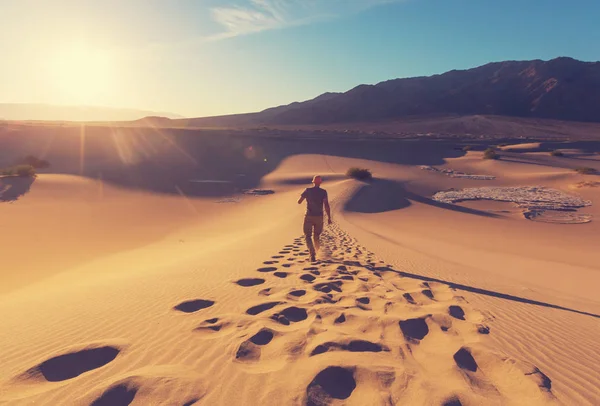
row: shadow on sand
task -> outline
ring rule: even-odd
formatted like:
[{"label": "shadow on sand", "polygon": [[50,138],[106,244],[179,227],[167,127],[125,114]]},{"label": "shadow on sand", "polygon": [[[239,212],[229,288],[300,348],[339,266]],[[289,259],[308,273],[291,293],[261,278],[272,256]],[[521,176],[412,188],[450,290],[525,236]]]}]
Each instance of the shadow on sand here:
[{"label": "shadow on sand", "polygon": [[493,297],[533,305],[567,311],[596,318],[600,318],[600,315],[592,313],[565,307],[549,303],[534,300],[517,296],[489,290],[443,280],[405,272],[392,270],[402,276],[429,282],[436,282],[448,285],[450,288]]},{"label": "shadow on sand", "polygon": [[27,193],[28,193],[35,179],[34,177],[20,177],[12,176],[10,177],[4,177],[0,178],[0,202],[10,202],[15,201]]},{"label": "shadow on sand", "polygon": [[[441,279],[405,272],[396,270],[389,266],[385,266],[379,267],[361,263],[357,261],[340,261],[330,260],[323,262],[332,263],[338,263],[342,265],[360,266],[370,270],[372,272],[392,272],[401,276],[426,282],[434,282],[446,285],[453,289],[465,291],[473,293],[521,303],[561,310],[575,313],[600,319],[600,315],[549,303],[521,297],[513,295],[471,286],[448,281]],[[387,240],[390,240],[386,237],[373,233],[378,236]]]},{"label": "shadow on sand", "polygon": [[365,183],[350,199],[343,208],[349,212],[366,213],[381,213],[394,210],[402,209],[410,206],[412,202],[416,202],[443,209],[486,217],[497,218],[495,214],[451,204],[442,203],[407,190],[406,189],[403,182],[377,178]]}]

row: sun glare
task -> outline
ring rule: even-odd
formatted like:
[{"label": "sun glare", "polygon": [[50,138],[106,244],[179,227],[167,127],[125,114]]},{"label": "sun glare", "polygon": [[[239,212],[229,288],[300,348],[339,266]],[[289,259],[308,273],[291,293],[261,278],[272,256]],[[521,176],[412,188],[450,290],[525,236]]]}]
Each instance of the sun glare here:
[{"label": "sun glare", "polygon": [[99,103],[104,95],[108,95],[114,84],[114,66],[111,56],[108,52],[79,44],[67,47],[55,54],[53,63],[50,63],[51,79],[56,90],[68,103],[87,104]]}]

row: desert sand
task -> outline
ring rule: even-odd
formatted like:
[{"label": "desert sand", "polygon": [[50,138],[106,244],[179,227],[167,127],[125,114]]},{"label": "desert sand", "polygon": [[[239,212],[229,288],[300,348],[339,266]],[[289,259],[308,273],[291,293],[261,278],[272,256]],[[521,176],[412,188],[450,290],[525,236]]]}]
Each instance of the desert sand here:
[{"label": "desert sand", "polygon": [[[505,147],[500,160],[482,160],[483,145],[465,153],[459,140],[296,140],[292,138],[219,138],[153,129],[117,130],[22,126],[0,131],[0,164],[10,164],[10,158],[32,153],[52,163],[34,179],[0,178],[0,264],[0,404],[15,405],[324,405],[328,404],[369,405],[600,405],[600,255],[596,246],[600,230],[600,188],[594,186],[598,175],[581,175],[572,170],[580,166],[600,168],[600,156],[576,143],[565,144],[566,157],[550,157],[543,141],[534,145]],[[576,211],[592,218],[587,224],[568,224],[527,220],[522,209],[511,203],[484,200],[444,203],[432,199],[435,193],[450,189],[535,186],[539,184],[592,202]],[[326,227],[317,263],[309,263],[301,229],[304,208],[295,201],[316,173],[323,175],[333,209],[334,225]],[[346,178],[345,172],[351,166],[370,168],[375,178],[368,183]],[[421,165],[488,177],[476,179],[421,169]],[[268,195],[245,195],[242,190],[253,187],[275,191]]]}]

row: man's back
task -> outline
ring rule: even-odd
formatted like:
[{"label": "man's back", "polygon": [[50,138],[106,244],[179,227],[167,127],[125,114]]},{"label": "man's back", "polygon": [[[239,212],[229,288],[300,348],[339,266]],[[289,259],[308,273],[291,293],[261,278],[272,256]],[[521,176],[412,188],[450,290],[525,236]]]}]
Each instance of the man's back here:
[{"label": "man's back", "polygon": [[307,207],[306,216],[323,216],[323,208],[324,202],[327,198],[327,193],[324,189],[315,186],[315,187],[308,188],[302,193],[302,197],[306,199],[307,203]]}]

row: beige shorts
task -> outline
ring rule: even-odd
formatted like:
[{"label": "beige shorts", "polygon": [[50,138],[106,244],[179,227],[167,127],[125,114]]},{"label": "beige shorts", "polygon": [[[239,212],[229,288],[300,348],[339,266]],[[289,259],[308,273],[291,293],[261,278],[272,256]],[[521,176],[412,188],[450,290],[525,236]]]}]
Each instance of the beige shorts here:
[{"label": "beige shorts", "polygon": [[307,235],[316,234],[318,235],[322,233],[324,225],[324,220],[323,216],[305,216],[303,227],[304,234]]}]

